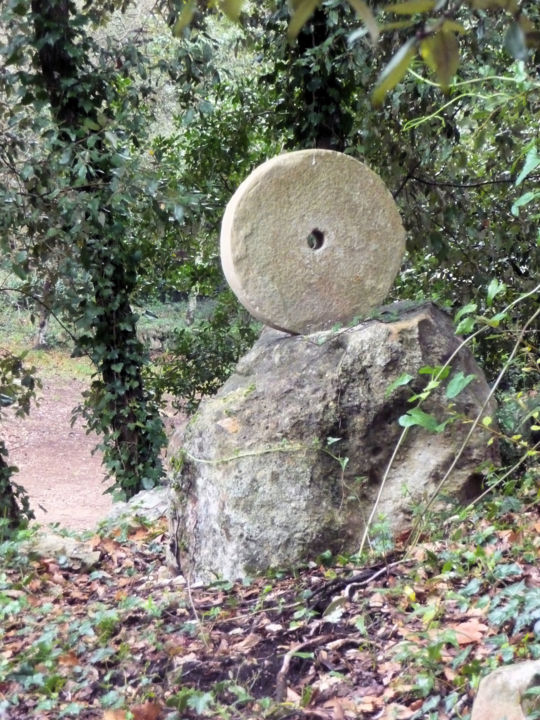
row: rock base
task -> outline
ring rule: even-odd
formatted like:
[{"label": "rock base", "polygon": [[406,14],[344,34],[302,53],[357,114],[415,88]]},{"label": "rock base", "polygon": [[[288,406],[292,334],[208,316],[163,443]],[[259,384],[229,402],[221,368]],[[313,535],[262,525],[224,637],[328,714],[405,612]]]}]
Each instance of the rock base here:
[{"label": "rock base", "polygon": [[[394,531],[409,526],[413,507],[429,498],[442,480],[478,413],[493,416],[495,410],[485,378],[467,348],[460,349],[452,360],[452,372],[476,377],[455,399],[446,400],[444,384],[424,401],[422,409],[442,422],[452,417],[442,433],[411,427],[388,472],[388,465],[403,429],[397,420],[415,405],[409,402],[410,394],[422,392],[431,376],[418,373],[421,368],[444,365],[460,345],[450,318],[431,304],[410,310],[398,304],[375,319],[341,331],[295,336],[266,329],[250,352],[240,361],[235,372],[216,396],[204,401],[184,432],[180,457],[182,469],[173,474],[171,492],[171,558],[191,580],[207,582],[219,578],[234,579],[276,567],[293,567],[326,551],[351,553],[357,550],[376,497],[380,494],[377,513],[383,514]],[[497,460],[497,451],[482,426],[476,429],[443,489],[444,495],[467,501],[479,491],[483,469]],[[406,372],[414,378],[409,385],[388,392],[389,385]]]}]

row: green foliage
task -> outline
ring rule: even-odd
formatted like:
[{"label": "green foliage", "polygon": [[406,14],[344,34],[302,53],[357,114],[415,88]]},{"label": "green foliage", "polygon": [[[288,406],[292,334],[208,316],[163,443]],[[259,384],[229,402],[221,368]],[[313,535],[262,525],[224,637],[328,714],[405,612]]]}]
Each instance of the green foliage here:
[{"label": "green foliage", "polygon": [[[35,368],[29,367],[25,364],[25,354],[16,355],[6,350],[0,349],[0,419],[4,419],[5,409],[9,407],[17,416],[21,417],[29,413],[31,403],[35,396],[36,380],[34,376]],[[28,497],[22,486],[12,480],[12,476],[16,472],[16,468],[8,464],[8,453],[4,440],[0,438],[0,540],[18,525],[34,517],[29,505]]]},{"label": "green foliage", "polygon": [[155,372],[150,381],[159,397],[169,392],[173,398],[173,404],[176,408],[190,413],[195,410],[203,396],[214,394],[229,375],[241,354],[251,347],[260,329],[245,312],[239,312],[231,293],[221,297],[218,305],[210,318],[200,320],[190,327],[175,331],[169,352],[157,361]]},{"label": "green foliage", "polygon": [[2,77],[2,88],[10,102],[2,107],[2,179],[0,195],[8,210],[3,216],[0,240],[11,261],[12,270],[27,284],[22,288],[29,294],[40,294],[39,286],[54,288],[61,279],[64,284],[63,296],[51,294],[71,327],[78,351],[89,355],[100,373],[87,397],[85,412],[91,428],[103,434],[108,471],[115,475],[117,487],[128,498],[140,488],[154,485],[161,475],[158,454],[165,440],[156,407],[142,385],[142,368],[146,362],[146,352],[136,335],[136,317],[131,308],[131,299],[137,287],[139,270],[152,252],[152,238],[139,219],[151,212],[158,215],[162,210],[147,191],[151,178],[144,172],[140,154],[136,150],[137,137],[142,137],[146,114],[141,98],[150,91],[141,84],[146,74],[145,61],[134,45],[125,45],[112,52],[100,46],[88,30],[91,16],[59,1],[35,9],[29,24],[30,4],[24,1],[4,7],[1,18],[10,35],[1,48],[8,70]]}]

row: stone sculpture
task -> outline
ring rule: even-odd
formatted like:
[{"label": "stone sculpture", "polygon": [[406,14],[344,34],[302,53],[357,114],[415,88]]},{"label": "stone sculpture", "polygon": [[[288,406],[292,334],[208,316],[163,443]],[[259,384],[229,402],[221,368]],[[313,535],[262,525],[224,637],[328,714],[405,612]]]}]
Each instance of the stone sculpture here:
[{"label": "stone sculpture", "polygon": [[[238,189],[225,211],[221,237],[222,265],[230,285],[249,311],[275,330],[266,329],[215,398],[205,399],[180,440],[173,438],[172,445],[182,445],[171,486],[171,564],[177,564],[192,580],[233,579],[274,566],[294,566],[324,551],[355,552],[377,497],[377,512],[385,514],[395,530],[410,523],[410,507],[435,491],[468,433],[471,419],[494,414],[486,381],[468,349],[460,348],[450,318],[431,304],[415,309],[395,305],[385,318],[363,322],[336,332],[327,329],[365,315],[385,298],[402,262],[405,235],[395,203],[379,177],[357,160],[331,151],[307,150],[276,157],[255,170]],[[422,409],[442,420],[453,419],[443,431],[431,434],[414,427],[393,461],[389,463],[402,430],[397,420],[410,409],[407,387],[387,393],[388,386],[404,372],[416,378],[412,389],[422,391],[420,367],[442,365],[450,359],[452,370],[477,378],[450,405],[442,392],[431,393]],[[479,424],[446,484],[445,493],[463,499],[475,494],[481,478],[479,467],[496,459],[495,447],[487,445],[486,430]]]},{"label": "stone sculpture", "polygon": [[293,333],[307,333],[329,328],[339,322],[348,323],[356,316],[364,315],[384,300],[400,268],[405,247],[405,234],[397,208],[391,195],[381,179],[361,162],[341,153],[325,150],[304,150],[275,157],[257,168],[240,186],[227,206],[223,220],[221,238],[221,253],[223,269],[230,286],[250,313],[267,325]]}]

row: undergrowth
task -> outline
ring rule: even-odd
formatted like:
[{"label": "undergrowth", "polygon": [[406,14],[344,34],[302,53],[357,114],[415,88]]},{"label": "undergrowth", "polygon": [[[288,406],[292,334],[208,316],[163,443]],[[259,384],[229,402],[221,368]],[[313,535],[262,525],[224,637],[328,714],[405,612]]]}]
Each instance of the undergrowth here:
[{"label": "undergrowth", "polygon": [[482,676],[499,665],[540,656],[540,536],[538,471],[529,470],[519,483],[508,483],[495,495],[447,515],[431,514],[417,545],[409,546],[406,534],[395,539],[391,548],[372,536],[369,550],[362,557],[326,556],[292,575],[281,570],[240,584],[221,582],[209,587],[187,587],[182,578],[170,577],[165,569],[164,548],[167,541],[164,524],[150,527],[132,521],[120,527],[109,524],[85,543],[100,558],[89,565],[68,556],[44,557],[30,549],[31,529],[1,544],[0,603],[0,717],[12,720],[32,718],[182,719],[211,717],[233,719],[334,717],[468,719],[472,700]]}]

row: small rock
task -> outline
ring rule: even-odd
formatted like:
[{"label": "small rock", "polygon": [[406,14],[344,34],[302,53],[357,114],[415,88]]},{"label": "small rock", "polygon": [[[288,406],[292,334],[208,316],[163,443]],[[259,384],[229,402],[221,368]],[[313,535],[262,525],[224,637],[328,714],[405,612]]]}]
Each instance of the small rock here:
[{"label": "small rock", "polygon": [[64,537],[52,532],[42,529],[33,537],[22,545],[21,550],[24,552],[32,552],[42,557],[51,557],[58,558],[64,556],[66,559],[66,565],[79,567],[83,566],[87,568],[94,566],[100,559],[101,554],[98,550],[93,550],[85,543],[76,540],[70,537]]},{"label": "small rock", "polygon": [[147,521],[152,521],[157,520],[167,514],[168,504],[168,487],[160,486],[149,490],[139,492],[127,502],[116,502],[107,517],[108,520],[116,520],[127,517],[139,517]]},{"label": "small rock", "polygon": [[534,660],[500,668],[487,676],[481,681],[476,699],[473,706],[471,720],[524,720],[535,711],[540,710],[540,696],[536,695],[529,698],[525,696],[527,690],[540,687],[540,660]]},{"label": "small rock", "polygon": [[270,623],[266,625],[265,625],[264,629],[267,633],[271,633],[273,634],[281,632],[283,630],[283,626],[277,623]]}]

